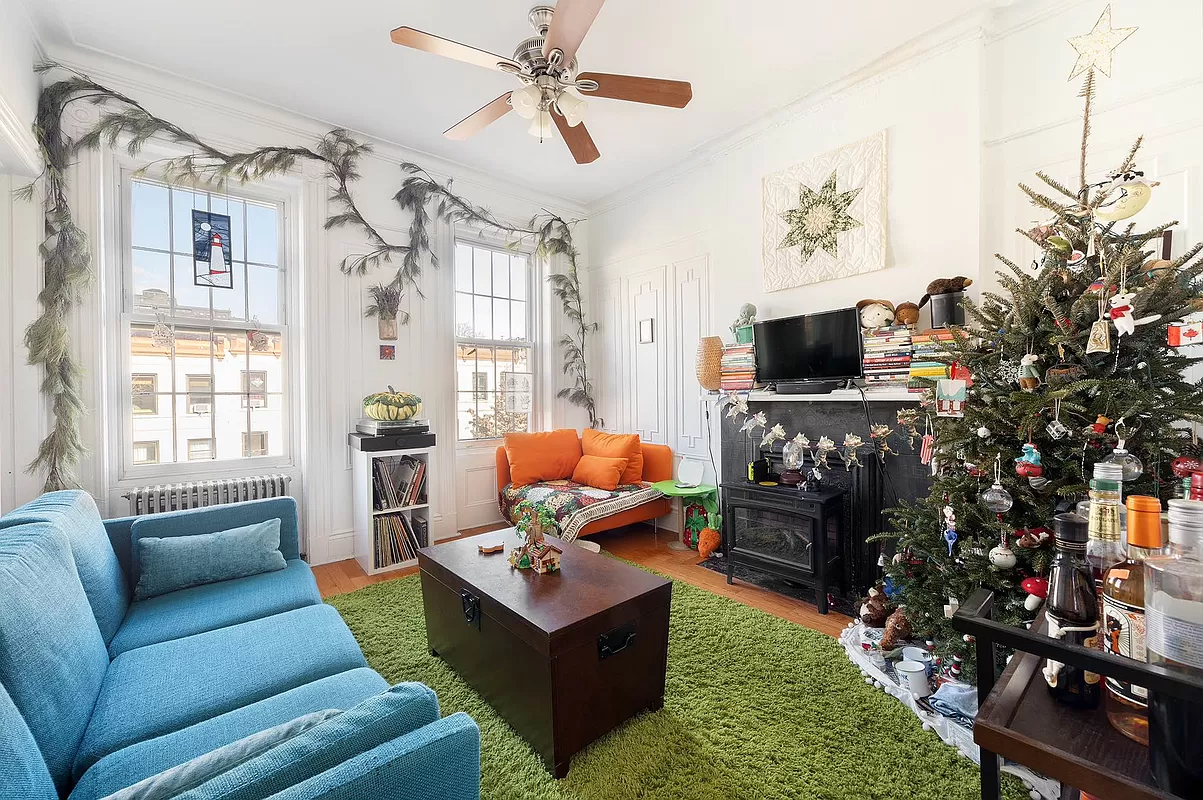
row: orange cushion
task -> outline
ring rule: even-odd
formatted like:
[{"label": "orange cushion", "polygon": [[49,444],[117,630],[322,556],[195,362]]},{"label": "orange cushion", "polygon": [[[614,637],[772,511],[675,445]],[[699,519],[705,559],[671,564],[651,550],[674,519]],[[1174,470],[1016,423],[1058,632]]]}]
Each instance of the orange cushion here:
[{"label": "orange cushion", "polygon": [[574,429],[561,429],[543,432],[505,434],[504,445],[510,466],[511,478],[513,486],[522,486],[543,481],[570,478],[582,454],[581,445]]},{"label": "orange cushion", "polygon": [[582,454],[612,458],[626,458],[628,462],[620,481],[622,485],[642,482],[643,468],[643,457],[639,434],[610,434],[591,429],[585,429],[582,435]]},{"label": "orange cushion", "polygon": [[578,462],[572,474],[572,481],[607,491],[614,491],[619,484],[620,479],[628,464],[628,460],[624,458],[611,458],[589,455],[583,455]]}]

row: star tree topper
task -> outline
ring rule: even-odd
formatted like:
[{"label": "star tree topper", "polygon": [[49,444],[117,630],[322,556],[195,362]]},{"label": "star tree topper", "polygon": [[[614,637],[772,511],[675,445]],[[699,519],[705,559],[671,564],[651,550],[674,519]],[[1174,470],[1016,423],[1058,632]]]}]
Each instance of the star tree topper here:
[{"label": "star tree topper", "polygon": [[833,172],[818,192],[803,183],[800,190],[799,205],[781,215],[789,226],[788,233],[779,245],[779,249],[800,245],[803,263],[809,260],[820,247],[834,257],[838,257],[838,234],[864,224],[849,215],[846,211],[862,189],[858,188],[838,193],[836,186],[836,173]]},{"label": "star tree topper", "polygon": [[1138,27],[1113,28],[1111,18],[1111,6],[1107,5],[1090,33],[1070,38],[1068,42],[1079,53],[1068,80],[1072,80],[1088,70],[1098,69],[1103,75],[1110,77],[1111,71],[1113,50],[1136,31]]}]

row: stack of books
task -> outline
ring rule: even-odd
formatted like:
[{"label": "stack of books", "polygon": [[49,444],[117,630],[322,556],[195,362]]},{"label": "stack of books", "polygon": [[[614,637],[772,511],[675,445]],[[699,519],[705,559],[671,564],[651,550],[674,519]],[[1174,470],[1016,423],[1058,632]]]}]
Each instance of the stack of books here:
[{"label": "stack of books", "polygon": [[751,390],[755,382],[755,367],[754,344],[736,344],[724,346],[720,364],[720,387],[722,391],[738,391]]},{"label": "stack of books", "polygon": [[907,326],[892,326],[869,330],[863,333],[864,350],[863,363],[866,388],[892,388],[905,387],[909,379],[912,356],[912,330]]},{"label": "stack of books", "polygon": [[913,349],[908,386],[912,391],[921,391],[931,385],[927,382],[949,377],[949,365],[939,360],[948,356],[944,348],[953,340],[953,334],[949,329],[937,328],[917,333],[912,336]]},{"label": "stack of books", "polygon": [[428,546],[429,541],[427,520],[419,516],[409,517],[404,513],[376,516],[374,520],[375,550],[375,569],[381,569],[401,562],[417,559],[417,549]]},{"label": "stack of books", "polygon": [[422,502],[426,478],[426,463],[410,456],[404,456],[390,463],[389,459],[381,458],[373,459],[374,506],[376,510],[383,510],[411,506]]}]

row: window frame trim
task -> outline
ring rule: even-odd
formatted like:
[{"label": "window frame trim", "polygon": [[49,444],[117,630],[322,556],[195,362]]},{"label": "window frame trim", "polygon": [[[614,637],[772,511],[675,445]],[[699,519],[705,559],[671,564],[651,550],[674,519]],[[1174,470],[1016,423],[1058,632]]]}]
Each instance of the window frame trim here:
[{"label": "window frame trim", "polygon": [[[508,247],[506,239],[500,234],[469,225],[455,225],[452,232],[452,263],[450,273],[452,345],[455,354],[461,345],[528,350],[534,386],[529,428],[533,432],[541,430],[541,387],[543,378],[539,361],[543,347],[538,335],[542,330],[539,324],[542,304],[541,279],[544,261],[528,246]],[[525,255],[527,259],[527,297],[525,301],[527,308],[527,339],[523,341],[490,339],[475,337],[461,337],[456,333],[455,296],[459,292],[455,286],[455,250],[461,244],[514,254]],[[495,448],[504,436],[464,439],[459,437],[458,399],[460,392],[458,385],[457,356],[452,361],[451,382],[455,444],[457,449]],[[484,296],[469,292],[469,296]]]},{"label": "window frame trim", "polygon": [[[145,157],[157,154],[169,158],[180,153],[150,144],[139,160],[113,151],[108,167],[113,183],[112,201],[115,213],[106,215],[105,230],[111,232],[113,247],[105,250],[104,280],[116,290],[109,293],[108,308],[121,324],[104,328],[107,363],[113,367],[104,384],[108,393],[105,404],[116,411],[121,424],[109,426],[105,437],[114,490],[151,482],[205,480],[283,471],[295,474],[301,455],[301,416],[294,400],[302,384],[303,356],[296,323],[303,315],[302,295],[300,214],[303,190],[301,180],[281,176],[234,189],[230,196],[278,206],[281,218],[278,234],[279,268],[284,276],[284,294],[280,311],[282,321],[278,324],[262,324],[260,329],[281,335],[284,378],[280,407],[285,455],[197,461],[179,460],[173,463],[134,465],[131,445],[134,440],[129,343],[132,326],[156,322],[155,315],[133,314],[132,257],[132,184],[136,178],[182,187],[190,186],[185,182],[168,183],[160,170],[145,169]],[[216,330],[247,331],[249,322],[210,319],[202,322]],[[212,188],[195,184],[193,190],[213,192]],[[116,336],[108,335],[115,327]]]}]

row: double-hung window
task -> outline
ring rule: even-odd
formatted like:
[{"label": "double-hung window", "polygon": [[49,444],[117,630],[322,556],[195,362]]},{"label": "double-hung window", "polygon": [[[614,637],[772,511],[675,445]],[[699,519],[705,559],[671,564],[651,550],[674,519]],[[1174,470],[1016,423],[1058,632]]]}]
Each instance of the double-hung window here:
[{"label": "double-hung window", "polygon": [[[283,256],[284,210],[283,202],[171,185],[127,174],[126,239],[123,256],[122,367],[129,392],[122,432],[123,464],[130,467],[211,462],[289,455],[285,396],[289,385],[287,275]],[[231,289],[197,284],[194,247],[194,209],[228,216]]]},{"label": "double-hung window", "polygon": [[532,272],[529,254],[486,245],[477,241],[458,241],[455,255],[455,313],[457,432],[460,441],[498,438],[510,432],[530,430],[532,417],[533,376]]}]

